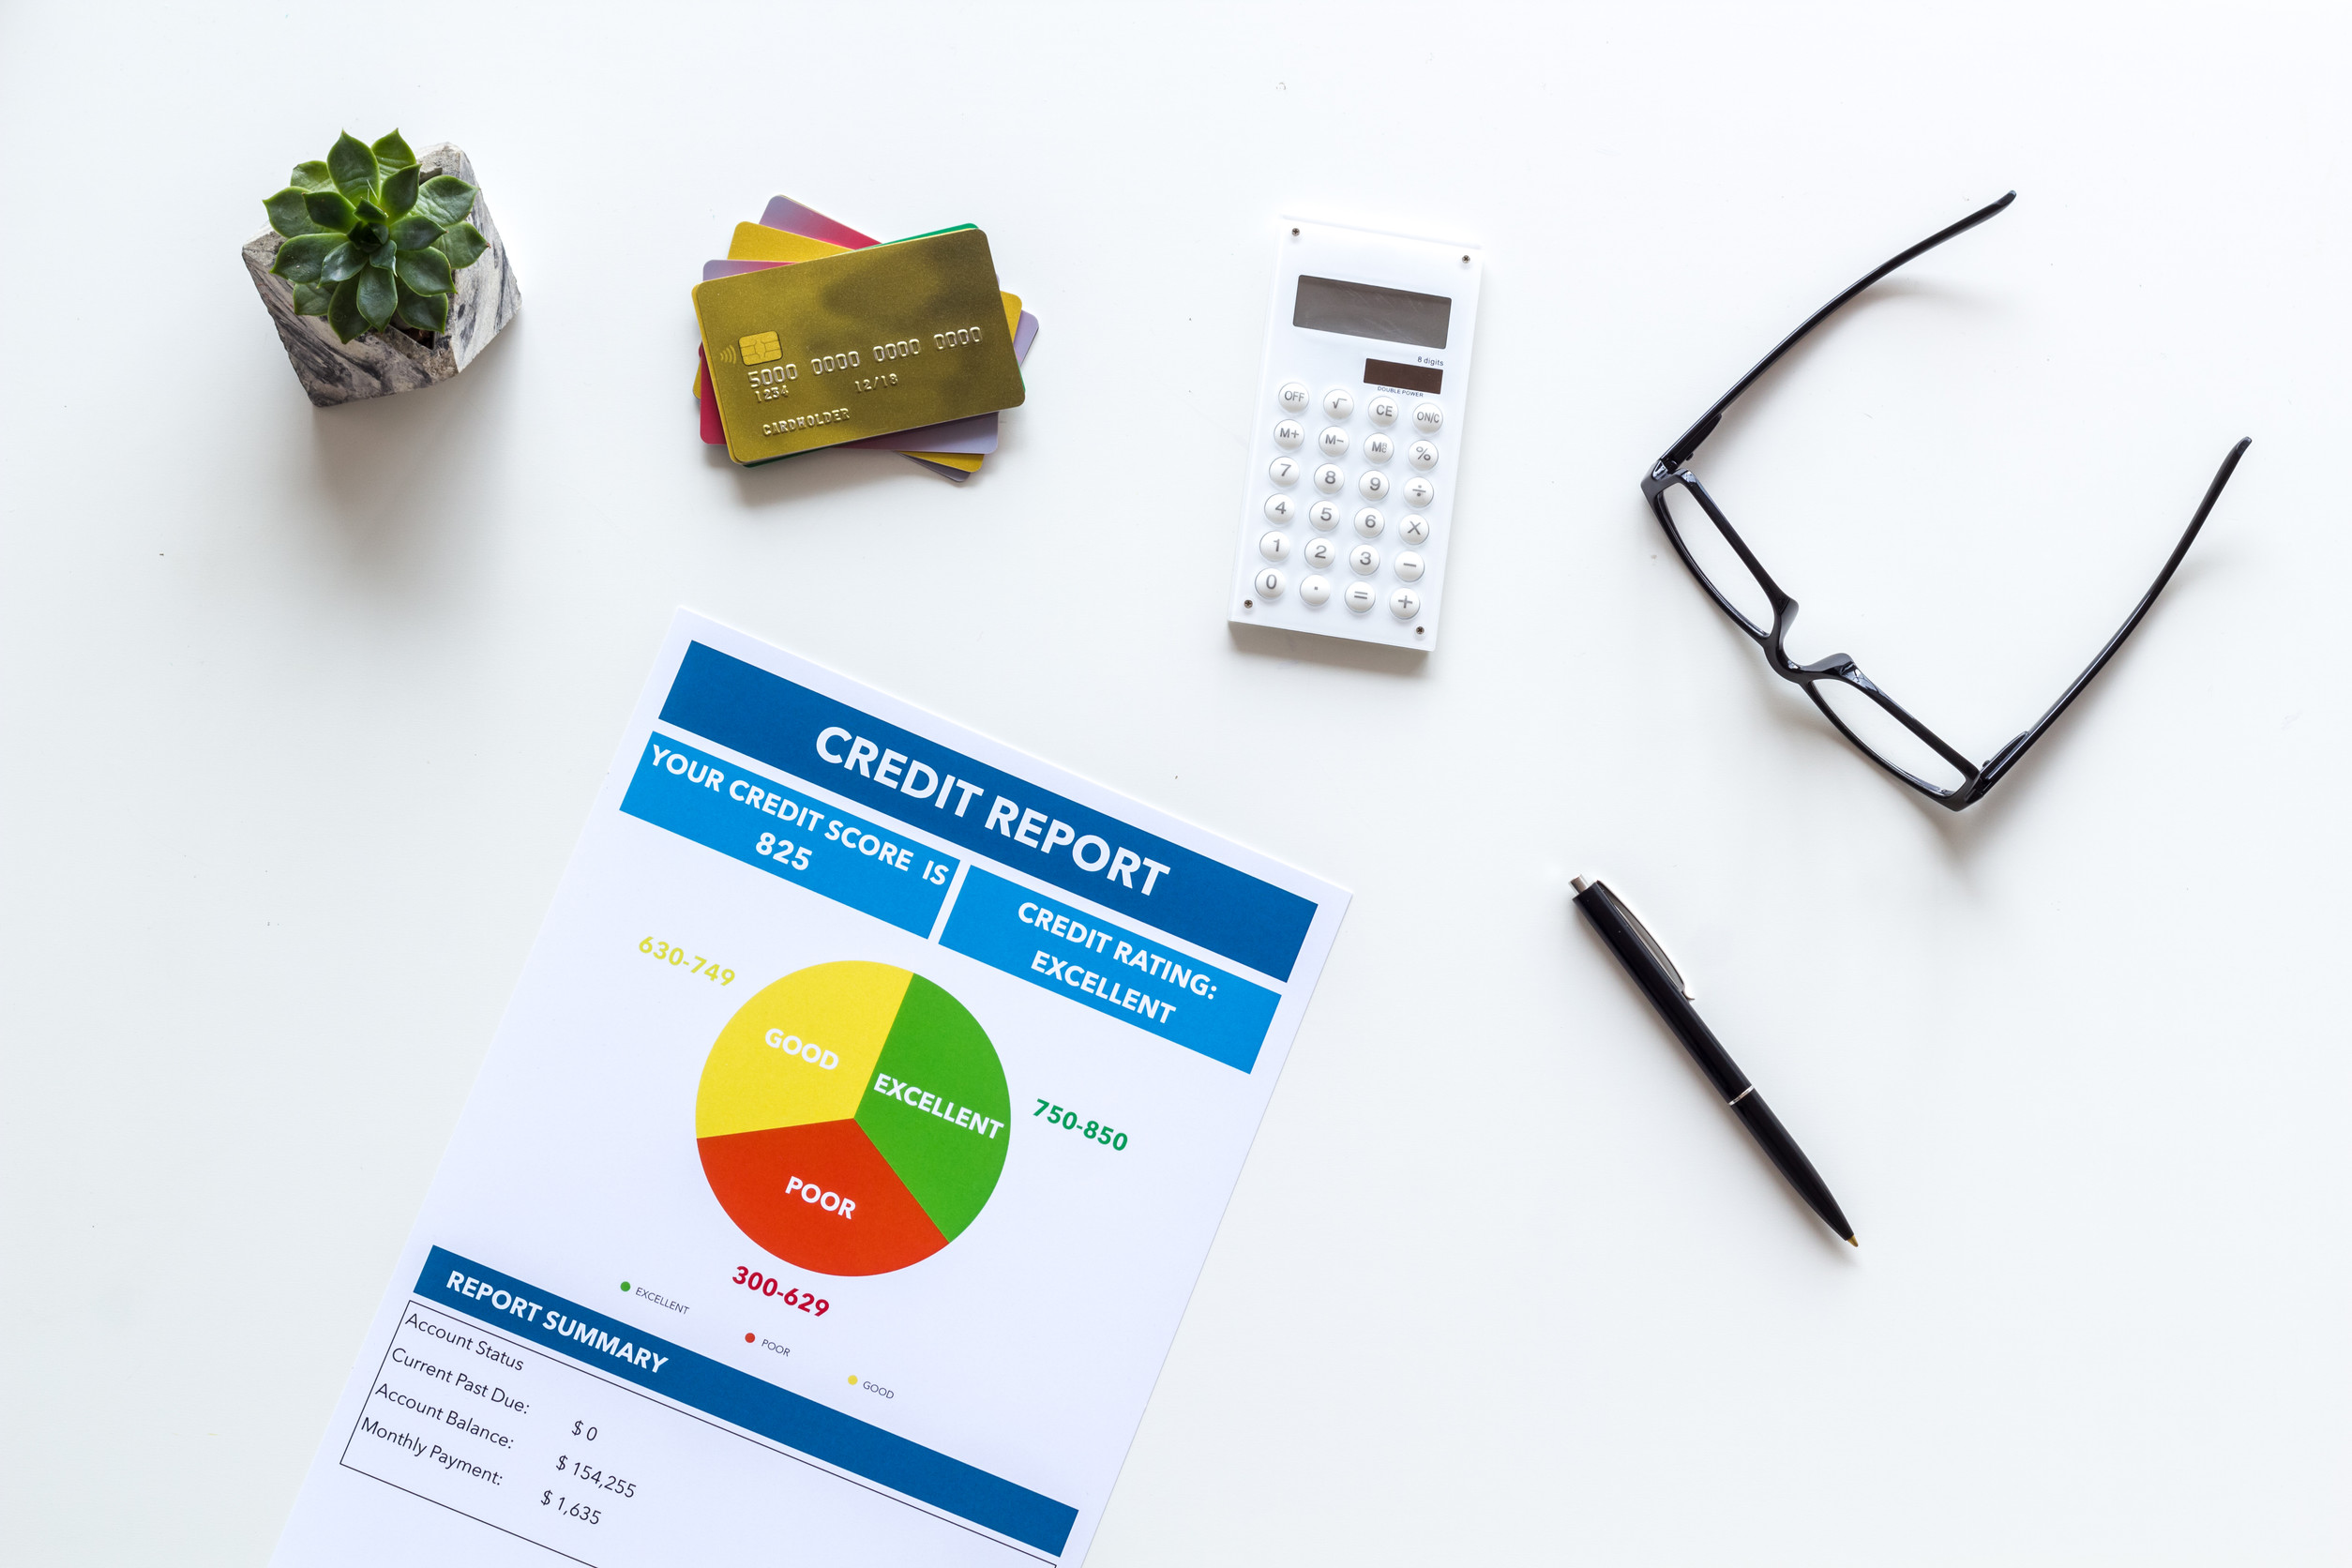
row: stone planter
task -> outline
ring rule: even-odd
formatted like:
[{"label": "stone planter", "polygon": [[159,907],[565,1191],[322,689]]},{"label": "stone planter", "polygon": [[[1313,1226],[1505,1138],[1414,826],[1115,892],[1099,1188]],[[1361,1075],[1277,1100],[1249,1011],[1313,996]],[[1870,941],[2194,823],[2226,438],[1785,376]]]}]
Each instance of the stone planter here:
[{"label": "stone planter", "polygon": [[[489,243],[476,263],[458,273],[445,330],[427,342],[392,324],[344,344],[324,318],[296,315],[291,283],[268,273],[281,242],[277,233],[266,232],[243,247],[242,256],[282,341],[295,374],[312,402],[321,407],[407,391],[455,378],[490,342],[519,309],[519,289],[503,239],[479,189],[469,218]],[[480,187],[469,159],[454,143],[440,143],[422,152],[416,161],[427,177],[447,173]]]}]

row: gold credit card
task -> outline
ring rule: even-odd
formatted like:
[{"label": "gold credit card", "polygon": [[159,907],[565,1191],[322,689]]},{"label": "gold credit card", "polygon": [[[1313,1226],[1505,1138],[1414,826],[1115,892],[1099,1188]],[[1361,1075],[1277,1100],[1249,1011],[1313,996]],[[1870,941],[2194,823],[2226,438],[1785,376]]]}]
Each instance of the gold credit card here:
[{"label": "gold credit card", "polygon": [[757,463],[819,447],[1018,406],[1025,394],[986,234],[969,228],[701,283],[692,294],[730,457],[739,463]]}]

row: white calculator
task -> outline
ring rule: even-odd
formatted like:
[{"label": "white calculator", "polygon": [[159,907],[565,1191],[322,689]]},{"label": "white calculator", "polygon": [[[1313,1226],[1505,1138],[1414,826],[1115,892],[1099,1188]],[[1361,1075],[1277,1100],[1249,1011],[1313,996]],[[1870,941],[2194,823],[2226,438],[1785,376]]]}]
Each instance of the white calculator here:
[{"label": "white calculator", "polygon": [[1231,596],[1231,621],[1426,650],[1437,642],[1483,253],[1475,247],[1285,218],[1259,384]]}]

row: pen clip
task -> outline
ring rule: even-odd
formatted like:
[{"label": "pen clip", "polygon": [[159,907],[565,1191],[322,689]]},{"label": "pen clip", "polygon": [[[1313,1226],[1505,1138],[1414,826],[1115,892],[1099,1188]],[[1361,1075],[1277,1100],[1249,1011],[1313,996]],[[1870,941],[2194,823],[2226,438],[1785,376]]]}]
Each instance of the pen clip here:
[{"label": "pen clip", "polygon": [[1579,896],[1595,886],[1602,886],[1614,902],[1636,936],[1656,959],[1686,1000],[1696,1001],[1696,993],[1662,943],[1648,927],[1627,899],[1614,888],[1608,887],[1597,877],[1572,877],[1572,885]]}]

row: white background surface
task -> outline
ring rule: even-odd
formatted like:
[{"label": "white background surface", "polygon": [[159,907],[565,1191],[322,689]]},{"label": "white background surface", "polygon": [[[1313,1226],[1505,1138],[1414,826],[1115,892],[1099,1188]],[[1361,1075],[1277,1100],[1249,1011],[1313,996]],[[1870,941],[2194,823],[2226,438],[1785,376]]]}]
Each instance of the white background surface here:
[{"label": "white background surface", "polygon": [[[2333,18],[2243,8],[1635,9],[868,9],[67,8],[0,14],[0,281],[5,1066],[0,1509],[21,1561],[258,1563],[267,1553],[673,606],[681,601],[1353,887],[1357,899],[1130,1458],[1092,1563],[2322,1561],[2346,1553],[2344,767],[2346,113]],[[1279,209],[1485,241],[1489,247],[1442,652],[1431,660],[1229,634],[1222,605]],[[976,220],[1044,327],[1002,452],[963,490],[872,453],[737,473],[694,439],[688,287],[734,223],[782,189],[883,236]],[[520,274],[523,313],[457,385],[313,413],[236,258],[289,162],[393,126],[471,152]],[[1952,820],[1851,756],[1686,580],[1636,495],[1649,460],[1779,335],[1871,264],[2014,186],[2018,204],[1850,310],[1707,445],[1699,470],[1803,605],[1800,656],[1847,650],[1938,729],[1987,755],[2058,693],[2142,592],[2232,440],[2256,443],[2187,565],[2123,656],[1988,803]],[[1865,1245],[1834,1244],[1777,1182],[1564,901],[1581,867],[1612,873],[1693,972],[1703,1008],[1845,1200]]]}]

